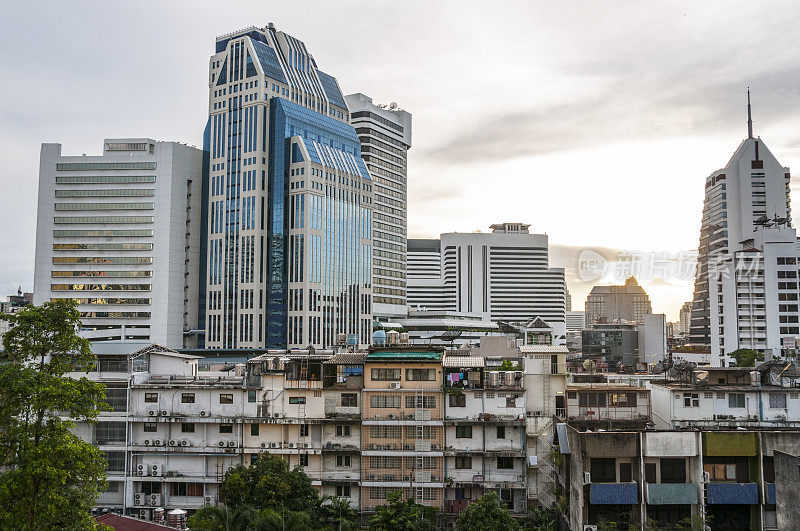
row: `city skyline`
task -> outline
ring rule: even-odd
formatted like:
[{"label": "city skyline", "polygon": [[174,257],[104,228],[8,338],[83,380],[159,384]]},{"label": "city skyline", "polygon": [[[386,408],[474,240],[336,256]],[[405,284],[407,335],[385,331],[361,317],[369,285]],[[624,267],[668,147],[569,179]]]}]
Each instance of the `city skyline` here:
[{"label": "city skyline", "polygon": [[[488,230],[490,223],[519,221],[550,237],[554,266],[566,268],[576,310],[595,281],[579,281],[574,261],[586,247],[610,257],[618,250],[673,253],[696,250],[705,176],[719,168],[745,135],[745,86],[753,88],[755,134],[763,136],[779,159],[790,168],[798,163],[797,138],[792,130],[798,93],[797,52],[781,37],[781,28],[800,18],[798,7],[778,4],[767,13],[752,4],[722,11],[721,4],[672,3],[668,6],[618,10],[511,4],[502,12],[486,12],[477,5],[452,4],[391,6],[364,12],[348,1],[333,8],[318,3],[317,16],[293,13],[290,7],[248,5],[232,14],[212,12],[212,5],[199,5],[189,14],[174,5],[155,5],[143,11],[137,3],[95,7],[67,26],[59,23],[76,15],[74,7],[34,3],[9,9],[7,21],[36,18],[51,29],[45,34],[2,23],[4,48],[28,50],[10,57],[2,124],[0,158],[6,170],[0,181],[6,191],[0,204],[6,235],[1,243],[0,286],[6,292],[32,288],[38,153],[40,142],[61,142],[67,154],[91,153],[105,135],[151,137],[201,146],[207,94],[203,90],[211,39],[234,28],[272,21],[290,33],[303,35],[320,62],[336,74],[344,93],[364,92],[380,103],[395,101],[414,115],[415,148],[409,152],[409,237],[434,237],[442,232]],[[692,279],[655,279],[639,279],[652,298],[654,309],[675,321],[681,304],[691,297]],[[604,222],[593,220],[603,204],[623,203],[627,208],[603,209]],[[741,39],[727,29],[747,23],[748,40]],[[643,177],[658,185],[657,194],[639,183]],[[587,19],[599,21],[594,25],[578,23]],[[477,37],[492,32],[492,40]],[[31,81],[11,84],[13,78]],[[546,200],[536,200],[544,189]]]}]

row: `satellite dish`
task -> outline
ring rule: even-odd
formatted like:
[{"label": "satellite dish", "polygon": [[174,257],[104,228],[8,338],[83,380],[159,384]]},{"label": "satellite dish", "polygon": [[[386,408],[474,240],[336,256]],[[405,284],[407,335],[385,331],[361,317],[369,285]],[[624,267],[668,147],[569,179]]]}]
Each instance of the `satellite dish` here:
[{"label": "satellite dish", "polygon": [[590,359],[588,359],[583,362],[583,366],[586,371],[590,372],[594,372],[596,365],[595,361]]}]

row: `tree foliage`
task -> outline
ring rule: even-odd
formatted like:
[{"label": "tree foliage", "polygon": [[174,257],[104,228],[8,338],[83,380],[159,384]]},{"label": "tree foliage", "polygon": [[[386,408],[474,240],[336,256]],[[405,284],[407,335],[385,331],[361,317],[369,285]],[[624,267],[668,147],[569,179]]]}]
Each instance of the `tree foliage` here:
[{"label": "tree foliage", "polygon": [[558,528],[558,509],[554,508],[535,507],[530,509],[526,516],[521,520],[520,524],[525,530],[529,529],[539,531],[556,531]]},{"label": "tree foliage", "polygon": [[489,491],[483,495],[477,500],[471,503],[460,512],[456,521],[456,529],[459,531],[491,531],[497,529],[512,530],[518,530],[519,526],[495,492]]},{"label": "tree foliage", "polygon": [[313,487],[310,479],[299,466],[290,470],[287,461],[279,457],[264,454],[254,463],[249,466],[240,465],[229,470],[226,474],[220,489],[221,496],[228,507],[234,509],[247,505],[251,505],[259,510],[268,509],[299,511],[316,510],[320,502],[317,492]]},{"label": "tree foliage", "polygon": [[733,357],[736,361],[736,365],[739,367],[754,367],[756,361],[763,361],[764,357],[763,353],[751,349],[741,348],[730,353],[729,355]]},{"label": "tree foliage", "polygon": [[437,525],[438,511],[434,508],[417,503],[411,498],[404,500],[402,490],[388,492],[387,503],[378,507],[376,513],[369,519],[369,529],[375,531],[426,531],[438,529]]},{"label": "tree foliage", "polygon": [[4,470],[0,478],[0,529],[33,529],[91,528],[96,526],[90,512],[100,488],[104,485],[106,464],[103,454],[94,446],[69,432],[75,425],[74,420],[93,422],[99,409],[105,409],[105,387],[84,377],[74,378],[67,373],[94,370],[96,359],[90,350],[88,341],[78,336],[79,314],[73,302],[53,301],[38,307],[28,307],[14,314],[0,318],[10,321],[11,329],[3,336],[3,351],[0,356],[0,469]]}]

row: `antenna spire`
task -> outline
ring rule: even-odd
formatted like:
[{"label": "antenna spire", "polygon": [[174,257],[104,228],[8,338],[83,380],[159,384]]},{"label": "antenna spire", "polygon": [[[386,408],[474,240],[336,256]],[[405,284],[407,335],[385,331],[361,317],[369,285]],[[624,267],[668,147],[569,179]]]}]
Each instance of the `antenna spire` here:
[{"label": "antenna spire", "polygon": [[750,94],[750,90],[748,86],[747,93],[747,105],[748,123],[748,138],[753,138],[753,130],[751,112]]}]

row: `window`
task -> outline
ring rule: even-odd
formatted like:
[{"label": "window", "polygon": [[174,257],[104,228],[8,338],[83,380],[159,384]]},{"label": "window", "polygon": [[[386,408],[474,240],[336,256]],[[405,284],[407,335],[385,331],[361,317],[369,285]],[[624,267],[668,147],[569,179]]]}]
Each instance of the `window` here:
[{"label": "window", "polygon": [[436,369],[406,369],[406,381],[434,381],[436,377]]},{"label": "window", "polygon": [[161,493],[161,482],[153,482],[145,481],[140,483],[140,491],[146,495],[157,494]]},{"label": "window", "polygon": [[683,393],[684,403],[684,407],[699,407],[699,393]]},{"label": "window", "polygon": [[107,481],[105,488],[102,492],[119,492],[122,484],[122,482],[117,482],[109,481],[108,483]]},{"label": "window", "polygon": [[661,476],[661,483],[686,483],[686,471],[685,460],[682,458],[663,458],[660,460]]},{"label": "window", "polygon": [[149,403],[157,403],[158,401],[158,393],[145,393],[144,402]]},{"label": "window", "polygon": [[233,425],[231,424],[220,424],[219,427],[219,433],[224,434],[222,433],[228,434],[232,434],[233,432]]},{"label": "window", "polygon": [[505,430],[505,426],[497,426],[496,438],[499,439],[505,439],[505,434],[506,436]]},{"label": "window", "polygon": [[632,407],[636,406],[637,402],[637,393],[609,393],[609,405],[617,407]]},{"label": "window", "polygon": [[456,426],[456,438],[472,438],[472,426]]},{"label": "window", "polygon": [[250,432],[251,436],[258,436],[259,434],[260,428],[260,424],[254,423],[250,425]]},{"label": "window", "polygon": [[652,484],[657,482],[656,475],[657,467],[656,463],[645,463],[644,467],[645,469],[645,482]]},{"label": "window", "polygon": [[157,423],[153,422],[145,422],[143,425],[143,431],[146,432],[153,433],[157,432]]},{"label": "window", "polygon": [[181,432],[184,433],[194,433],[195,431],[195,424],[193,423],[181,423]]},{"label": "window", "polygon": [[598,393],[592,392],[587,393],[579,393],[579,406],[584,407],[588,407],[599,406],[603,407],[606,406],[606,393],[602,392]]},{"label": "window", "polygon": [[301,454],[299,457],[299,465],[303,467],[307,467],[308,465],[308,454]]},{"label": "window", "polygon": [[125,451],[110,451],[108,452],[103,452],[105,456],[107,464],[107,471],[125,471]]},{"label": "window", "polygon": [[497,458],[497,469],[514,469],[513,461],[514,461],[513,457],[502,456]]},{"label": "window", "polygon": [[341,398],[341,407],[358,407],[358,399],[357,401],[358,395],[355,393],[342,393]]},{"label": "window", "polygon": [[745,393],[728,393],[729,408],[745,408]]},{"label": "window", "polygon": [[786,401],[786,393],[774,393],[770,392],[769,395],[769,407],[773,409],[786,409],[787,406]]},{"label": "window", "polygon": [[289,404],[306,404],[306,397],[289,397]]},{"label": "window", "polygon": [[472,458],[469,456],[455,456],[455,469],[472,469]]},{"label": "window", "polygon": [[343,437],[350,437],[351,435],[351,426],[349,425],[337,425],[336,428],[336,436]]},{"label": "window", "polygon": [[372,368],[371,371],[371,379],[375,381],[401,381],[401,369],[397,368]]},{"label": "window", "polygon": [[704,472],[708,472],[712,481],[737,481],[737,470],[739,467],[734,463],[703,463]]},{"label": "window", "polygon": [[219,403],[222,404],[232,404],[234,403],[233,398],[233,394],[229,393],[224,393],[219,395]]},{"label": "window", "polygon": [[399,409],[401,406],[401,397],[392,395],[370,395],[370,408],[386,408]]},{"label": "window", "polygon": [[336,466],[339,467],[350,467],[351,465],[351,456],[347,455],[337,455],[336,458]]},{"label": "window", "polygon": [[511,408],[517,407],[516,406],[516,401],[519,397],[518,395],[514,394],[510,394],[506,396],[506,407]]},{"label": "window", "polygon": [[252,402],[250,403],[256,402],[257,397],[256,395],[256,391],[254,390],[248,390],[248,402]]},{"label": "window", "polygon": [[299,435],[303,437],[305,437],[309,435],[309,425],[305,424],[301,424],[299,427]]},{"label": "window", "polygon": [[421,397],[407,396],[405,402],[406,402],[405,407],[409,409],[415,408],[419,408],[432,409],[436,407],[436,396],[425,396]]},{"label": "window", "polygon": [[350,497],[351,495],[351,489],[349,485],[336,485],[336,496],[341,497]]},{"label": "window", "polygon": [[193,393],[182,393],[181,398],[181,402],[184,403],[195,403],[195,394]]},{"label": "window", "polygon": [[449,407],[466,407],[466,396],[464,392],[460,393],[449,393]]},{"label": "window", "polygon": [[591,458],[590,465],[590,474],[592,483],[611,483],[616,482],[616,460],[613,458]]},{"label": "window", "polygon": [[625,483],[632,482],[632,466],[631,462],[620,462],[619,465],[619,481]]},{"label": "window", "polygon": [[100,445],[110,443],[124,443],[126,440],[126,422],[98,422],[94,428],[94,433],[93,444]]},{"label": "window", "polygon": [[193,496],[198,497],[203,496],[203,483],[198,483],[176,482],[171,484],[171,496]]}]

